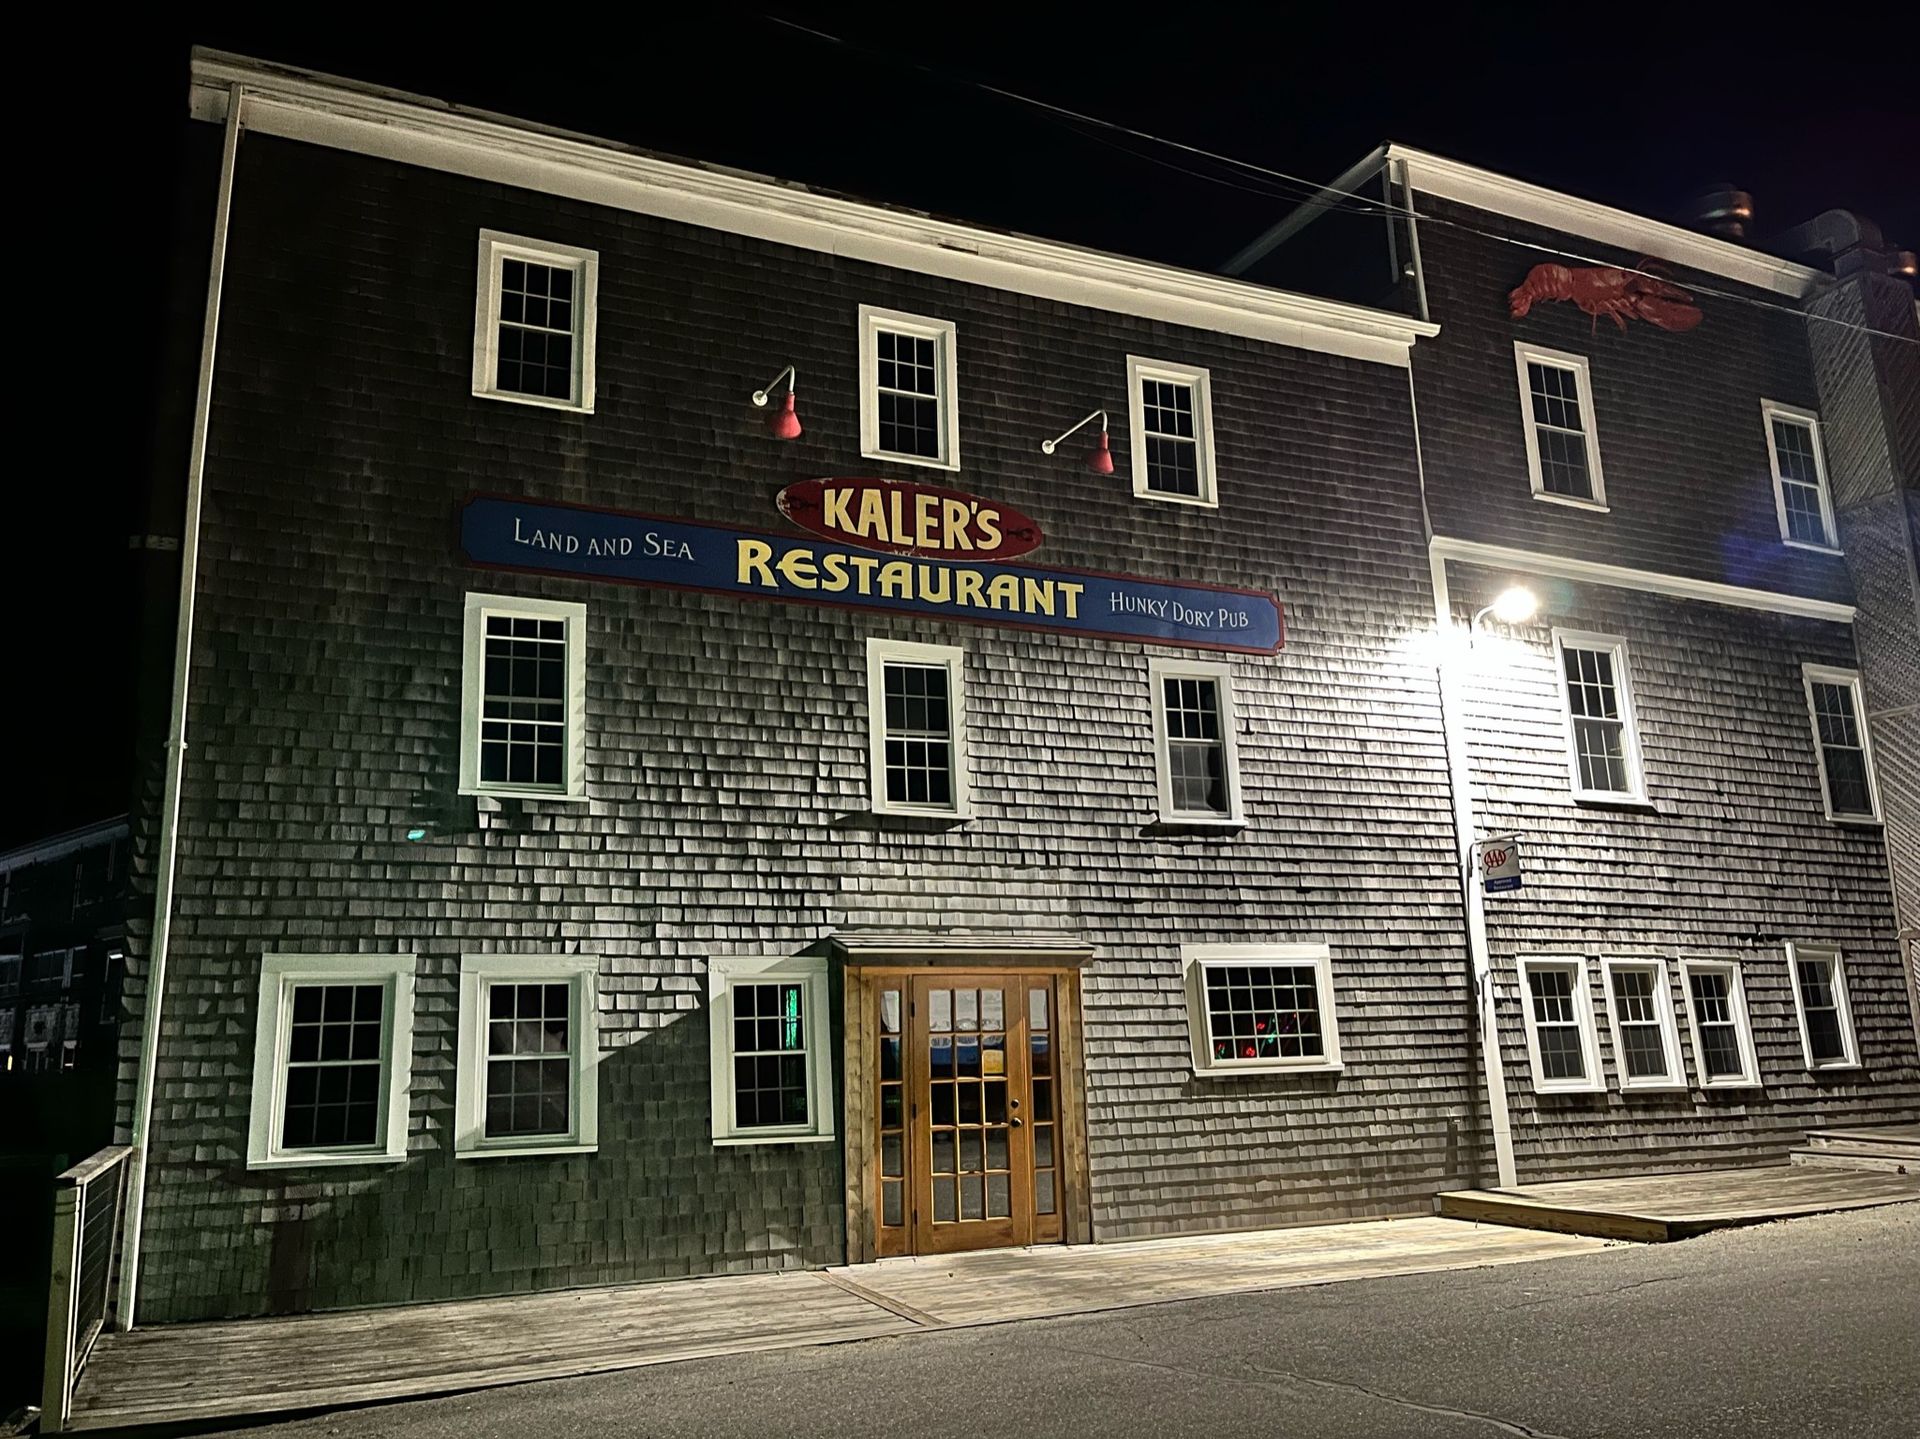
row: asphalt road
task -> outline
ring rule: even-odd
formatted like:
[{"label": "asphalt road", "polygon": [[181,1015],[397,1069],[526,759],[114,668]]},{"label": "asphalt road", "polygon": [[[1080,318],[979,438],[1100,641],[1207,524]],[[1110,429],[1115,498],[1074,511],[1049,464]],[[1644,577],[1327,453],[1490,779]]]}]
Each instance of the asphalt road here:
[{"label": "asphalt road", "polygon": [[1920,1203],[1515,1266],[1358,1282],[673,1365],[346,1412],[232,1432],[250,1439],[478,1439],[571,1434],[659,1439],[832,1435],[846,1439],[1012,1439],[1085,1435],[1148,1439],[1479,1439],[1506,1434],[1546,1439],[1816,1439],[1913,1439],[1920,1434]]}]

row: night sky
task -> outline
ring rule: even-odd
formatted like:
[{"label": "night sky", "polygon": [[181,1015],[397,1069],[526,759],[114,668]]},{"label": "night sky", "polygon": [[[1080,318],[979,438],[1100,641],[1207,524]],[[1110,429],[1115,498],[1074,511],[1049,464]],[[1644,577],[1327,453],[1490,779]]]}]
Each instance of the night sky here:
[{"label": "night sky", "polygon": [[[161,244],[175,205],[190,46],[199,42],[961,219],[1208,269],[1294,206],[1291,187],[1132,137],[1050,115],[979,88],[987,84],[1318,183],[1389,138],[1648,215],[1673,218],[1709,183],[1726,179],[1755,194],[1761,237],[1838,206],[1876,218],[1890,239],[1920,249],[1920,89],[1896,6],[1844,11],[1845,32],[1822,38],[1819,13],[1750,7],[1723,26],[1677,22],[1680,7],[1609,4],[1544,24],[1537,13],[1424,6],[1411,21],[1380,5],[1324,7],[1352,20],[1293,17],[1277,6],[1244,21],[1203,6],[1113,7],[1073,21],[977,7],[837,13],[813,7],[707,11],[716,17],[663,23],[638,6],[617,23],[557,6],[457,12],[437,34],[395,33],[398,9],[328,9],[328,29],[212,15],[73,34],[41,50],[51,74],[31,125],[15,128],[22,192],[48,195],[69,281],[36,283],[29,302],[53,309],[40,343],[88,381],[57,387],[55,466],[15,472],[16,492],[35,495],[47,513],[16,507],[7,562],[14,594],[47,597],[31,624],[16,602],[5,720],[26,773],[0,814],[0,846],[124,810],[132,707],[126,535],[149,527],[143,515],[168,261]],[[775,22],[771,14],[842,38],[839,45]]]}]

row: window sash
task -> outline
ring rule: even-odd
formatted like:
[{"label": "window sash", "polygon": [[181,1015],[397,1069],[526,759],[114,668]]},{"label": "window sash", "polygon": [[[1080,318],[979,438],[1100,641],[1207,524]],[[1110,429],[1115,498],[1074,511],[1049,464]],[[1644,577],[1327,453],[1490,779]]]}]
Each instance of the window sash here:
[{"label": "window sash", "polygon": [[812,1123],[811,1062],[808,1028],[810,1017],[806,983],[800,979],[756,978],[730,981],[728,992],[731,1025],[732,1119],[734,1131],[807,1130]]},{"label": "window sash", "polygon": [[1523,1011],[1535,1092],[1596,1092],[1603,1087],[1593,1024],[1592,1000],[1584,963],[1577,961],[1538,960],[1527,958],[1519,962]]},{"label": "window sash", "polygon": [[469,592],[465,598],[465,645],[462,676],[461,793],[578,801],[584,799],[585,608],[584,604]]},{"label": "window sash", "polygon": [[1210,395],[1210,373],[1205,368],[1177,365],[1129,354],[1127,364],[1133,493],[1138,498],[1208,507],[1218,505]]},{"label": "window sash", "polygon": [[581,1039],[576,1000],[577,986],[563,979],[517,976],[486,979],[481,986],[481,1014],[486,1033],[481,1063],[480,1132],[484,1141],[525,1143],[571,1139],[575,1134],[576,1073]]},{"label": "window sash", "polygon": [[1637,801],[1644,799],[1644,784],[1624,642],[1610,638],[1556,631],[1558,679],[1568,730],[1570,778],[1576,798]]},{"label": "window sash", "polygon": [[1772,475],[1774,481],[1782,540],[1789,545],[1833,550],[1837,545],[1831,501],[1820,443],[1818,417],[1764,401],[1762,405]]},{"label": "window sash", "polygon": [[1879,813],[1868,738],[1862,718],[1861,690],[1856,673],[1828,670],[1808,666],[1805,672],[1807,696],[1818,760],[1824,801],[1829,818],[1878,821]]},{"label": "window sash", "polygon": [[[383,980],[347,978],[292,979],[282,987],[276,1149],[290,1154],[309,1150],[325,1153],[375,1149],[379,1147],[390,1029],[391,986]],[[305,1137],[295,1138],[295,1111],[304,1112]],[[331,1111],[340,1131],[330,1137],[322,1132]],[[336,1017],[332,999],[344,995],[348,1013]],[[312,1017],[303,1016],[304,996],[316,996]],[[344,1053],[332,1053],[334,1036],[341,1036]],[[370,1016],[361,1014],[369,996],[375,1012]],[[312,1054],[303,1053],[311,1041]]]},{"label": "window sash", "polygon": [[598,255],[593,251],[483,229],[479,233],[472,385],[474,396],[589,415],[593,411]]},{"label": "window sash", "polygon": [[1342,1068],[1337,1007],[1332,985],[1330,950],[1323,944],[1184,945],[1189,1029],[1195,1073],[1332,1072]]},{"label": "window sash", "polygon": [[1856,1067],[1857,1053],[1842,958],[1838,949],[1790,944],[1788,956],[1806,1064],[1810,1070]]},{"label": "window sash", "polygon": [[964,658],[956,648],[877,640],[868,641],[870,779],[875,812],[965,817],[968,807],[964,730]]}]

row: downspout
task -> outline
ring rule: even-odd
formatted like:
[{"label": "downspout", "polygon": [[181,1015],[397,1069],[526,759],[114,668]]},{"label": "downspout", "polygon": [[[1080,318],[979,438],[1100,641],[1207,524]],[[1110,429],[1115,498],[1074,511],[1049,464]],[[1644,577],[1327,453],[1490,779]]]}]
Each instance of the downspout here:
[{"label": "downspout", "polygon": [[137,1080],[130,1130],[131,1148],[116,1316],[119,1329],[133,1328],[142,1246],[142,1227],[154,1096],[176,880],[178,844],[203,486],[235,164],[241,129],[242,89],[236,84],[229,87],[217,197],[181,543],[181,572],[171,710],[167,739],[151,955],[148,967]]},{"label": "downspout", "polygon": [[1433,529],[1429,510],[1415,390],[1411,366],[1407,369],[1422,506],[1423,531],[1428,547],[1439,653],[1436,662],[1456,845],[1456,856],[1465,909],[1481,1063],[1500,1188],[1517,1184],[1503,1060],[1500,1049],[1484,897],[1475,862],[1474,848],[1476,839],[1466,721],[1458,690],[1453,640],[1455,632],[1445,558],[1432,551]]}]

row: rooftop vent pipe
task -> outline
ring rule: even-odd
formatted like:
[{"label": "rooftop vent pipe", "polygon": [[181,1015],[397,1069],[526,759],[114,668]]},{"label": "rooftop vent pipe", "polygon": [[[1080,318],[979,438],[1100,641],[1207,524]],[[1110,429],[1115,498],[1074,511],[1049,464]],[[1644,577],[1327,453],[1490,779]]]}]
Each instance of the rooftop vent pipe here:
[{"label": "rooftop vent pipe", "polygon": [[1871,220],[1848,211],[1833,208],[1777,237],[1771,247],[1782,255],[1803,259],[1816,259],[1829,265],[1835,274],[1844,276],[1866,270],[1886,270],[1894,257],[1885,255],[1885,241],[1879,229]]},{"label": "rooftop vent pipe", "polygon": [[1754,209],[1752,195],[1722,181],[1711,186],[1691,203],[1688,218],[1694,228],[1735,243],[1747,243],[1751,237]]}]

